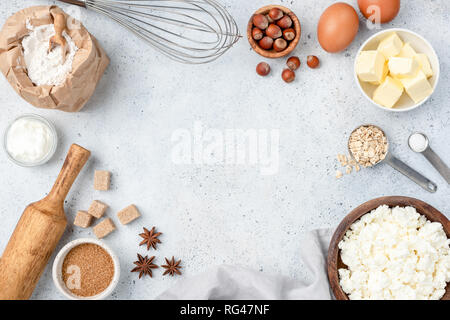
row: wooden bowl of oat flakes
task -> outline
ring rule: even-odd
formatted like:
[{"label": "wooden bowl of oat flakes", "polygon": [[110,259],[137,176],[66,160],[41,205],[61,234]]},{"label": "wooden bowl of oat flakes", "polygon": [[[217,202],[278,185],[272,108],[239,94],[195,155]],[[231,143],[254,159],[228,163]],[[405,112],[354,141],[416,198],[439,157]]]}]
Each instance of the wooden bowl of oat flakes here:
[{"label": "wooden bowl of oat flakes", "polygon": [[101,241],[95,239],[83,238],[72,241],[62,248],[56,257],[53,266],[53,280],[55,285],[64,296],[70,299],[77,300],[100,300],[105,298],[110,295],[115,288],[119,280],[120,272],[119,260],[112,250],[105,244]]},{"label": "wooden bowl of oat flakes", "polygon": [[[417,294],[411,288],[407,288],[407,284],[415,282],[427,289],[426,281],[440,281],[433,278],[424,277],[423,281],[419,281],[414,276],[420,277],[433,274],[438,269],[425,257],[418,259],[417,266],[411,264],[409,255],[426,250],[427,236],[430,236],[430,229],[441,233],[442,242],[447,243],[443,250],[448,250],[448,238],[450,238],[450,221],[439,211],[425,202],[412,198],[400,196],[389,196],[371,200],[357,207],[344,218],[337,228],[330,242],[327,261],[327,269],[329,282],[336,299],[345,300],[368,297],[360,297],[358,292],[357,285],[351,285],[352,276],[355,283],[362,282],[367,294],[367,288],[387,286],[383,290],[389,294],[401,296],[406,299],[408,294]],[[368,216],[375,213],[379,218],[382,210],[388,214],[388,209],[397,208],[411,208],[406,211],[402,210],[395,210],[396,220],[400,220],[403,227],[412,222],[405,217],[410,216],[417,218],[419,222],[419,236],[410,238],[409,246],[405,246],[402,242],[394,241],[397,239],[378,239],[377,243],[373,243],[368,235],[375,230],[377,226],[368,223],[375,220]],[[383,247],[384,251],[396,258],[388,261],[381,256],[371,261],[378,261],[380,270],[389,275],[395,267],[399,268],[399,272],[394,274],[398,277],[403,277],[404,289],[393,286],[397,282],[388,277],[384,278],[381,272],[372,270],[365,274],[354,267],[352,262],[350,267],[343,262],[351,260],[348,256],[352,247],[355,253],[370,250],[366,252],[376,252],[379,246],[388,243],[393,240],[392,247],[404,248],[403,252],[392,251],[387,247]],[[440,292],[436,291],[434,297],[438,297],[442,294],[441,300],[450,300],[450,288],[449,279],[440,279],[441,285]],[[348,246],[348,240],[353,237],[358,230],[365,230],[359,233],[359,246],[355,243]],[[450,270],[450,257],[446,256],[443,261]],[[416,270],[412,277],[408,278],[407,270]],[[381,299],[377,293],[371,297]],[[395,264],[397,258],[402,263]],[[343,250],[346,250],[345,254],[343,258]],[[391,224],[386,225],[393,229]],[[416,252],[414,246],[419,248]],[[362,223],[364,229],[360,228]],[[439,268],[443,267],[440,263]],[[343,245],[346,240],[347,244]]]}]

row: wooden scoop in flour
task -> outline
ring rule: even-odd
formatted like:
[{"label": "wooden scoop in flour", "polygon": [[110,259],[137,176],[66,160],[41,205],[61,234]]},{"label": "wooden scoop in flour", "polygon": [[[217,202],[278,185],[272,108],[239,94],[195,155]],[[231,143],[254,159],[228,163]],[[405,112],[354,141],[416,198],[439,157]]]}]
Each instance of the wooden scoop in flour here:
[{"label": "wooden scoop in flour", "polygon": [[62,53],[63,61],[65,61],[66,51],[66,40],[63,35],[63,33],[66,29],[66,19],[63,13],[51,13],[52,17],[53,17],[54,23],[55,35],[50,38],[49,43],[49,47],[48,52],[52,51],[55,46],[57,45],[61,46],[62,49]]},{"label": "wooden scoop in flour", "polygon": [[90,156],[91,152],[73,143],[69,151],[60,173],[50,193],[42,200],[31,204],[26,208],[13,233],[0,260],[0,300],[29,299],[48,261],[64,232],[67,222],[64,210],[64,201],[74,181]]}]

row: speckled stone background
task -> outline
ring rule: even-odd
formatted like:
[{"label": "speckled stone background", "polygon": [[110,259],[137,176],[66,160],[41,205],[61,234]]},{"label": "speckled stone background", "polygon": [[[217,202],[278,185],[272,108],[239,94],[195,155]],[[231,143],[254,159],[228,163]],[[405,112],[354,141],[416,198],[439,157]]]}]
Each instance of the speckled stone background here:
[{"label": "speckled stone background", "polygon": [[[257,63],[264,60],[251,50],[245,37],[219,61],[204,66],[188,66],[175,63],[157,53],[108,19],[91,12],[84,12],[83,23],[96,36],[111,58],[111,63],[91,100],[82,112],[75,114],[35,109],[17,95],[4,78],[0,77],[0,130],[4,130],[16,116],[32,112],[46,117],[56,125],[60,139],[56,156],[46,165],[36,168],[21,168],[10,162],[4,152],[0,153],[0,218],[0,253],[3,249],[26,204],[39,199],[51,188],[71,142],[92,150],[92,158],[76,182],[67,199],[66,208],[69,225],[58,248],[76,238],[94,236],[91,229],[83,230],[72,225],[76,210],[87,208],[93,199],[103,200],[112,208],[106,213],[118,223],[118,230],[104,240],[120,257],[122,272],[119,283],[111,299],[151,299],[175,283],[178,278],[161,277],[161,270],[156,271],[153,279],[137,280],[137,274],[130,273],[137,253],[147,254],[146,248],[137,246],[142,226],[157,226],[163,234],[157,255],[157,263],[161,263],[164,256],[176,256],[183,260],[184,278],[219,264],[239,264],[272,274],[281,274],[300,279],[309,279],[297,255],[304,232],[316,228],[335,227],[351,209],[372,198],[387,195],[417,196],[450,216],[449,186],[422,156],[409,151],[406,142],[411,131],[422,131],[428,134],[434,150],[450,163],[449,137],[450,133],[450,58],[448,49],[450,44],[450,2],[445,0],[425,0],[403,1],[399,17],[382,28],[404,27],[422,34],[431,42],[440,57],[441,75],[439,86],[430,100],[420,108],[406,113],[392,113],[375,108],[359,92],[354,82],[352,71],[355,54],[363,41],[377,31],[367,29],[365,22],[360,22],[360,32],[350,47],[338,54],[328,54],[319,47],[315,30],[321,12],[334,1],[328,0],[252,1],[222,0],[244,34],[249,16],[259,7],[272,3],[280,3],[292,8],[300,18],[303,29],[301,41],[295,52],[304,64],[298,72],[296,81],[288,86],[279,78],[285,60],[270,61],[273,71],[268,78],[259,78],[254,70]],[[263,177],[255,166],[193,165],[176,166],[171,160],[171,135],[177,129],[192,129],[195,121],[201,121],[205,127],[217,129],[280,129],[280,164],[278,174]],[[360,124],[369,122],[379,125],[389,134],[393,153],[440,185],[437,194],[428,193],[385,164],[335,180],[336,154],[346,151],[346,141],[351,130]],[[63,299],[53,284],[51,274],[51,261],[33,295],[34,299]],[[0,4],[0,22],[25,6],[56,3],[40,0],[10,0]],[[120,226],[114,213],[131,203],[135,203],[143,214],[142,218],[127,226]],[[96,192],[92,187],[94,169],[112,170],[112,191]],[[310,71],[305,64],[308,54],[316,54],[322,62],[320,69]],[[347,2],[357,6],[355,0]]]}]

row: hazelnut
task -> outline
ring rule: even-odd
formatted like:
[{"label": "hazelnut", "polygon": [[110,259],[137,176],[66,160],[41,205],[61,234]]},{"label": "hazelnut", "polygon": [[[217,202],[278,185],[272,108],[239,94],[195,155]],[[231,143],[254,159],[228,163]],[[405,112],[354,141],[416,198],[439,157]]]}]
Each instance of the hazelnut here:
[{"label": "hazelnut", "polygon": [[293,70],[293,71],[298,69],[299,68],[301,64],[300,59],[296,56],[291,56],[287,61],[287,63],[286,63],[289,69]]},{"label": "hazelnut", "polygon": [[283,30],[283,35],[284,39],[288,40],[286,41],[291,41],[295,38],[296,34],[295,35],[295,30],[291,28],[290,28]]},{"label": "hazelnut", "polygon": [[257,41],[262,39],[264,35],[262,31],[259,28],[255,27],[252,30],[252,35],[253,39]]},{"label": "hazelnut", "polygon": [[258,43],[261,48],[267,50],[271,49],[273,45],[273,39],[267,36],[266,36],[262,38]]},{"label": "hazelnut", "polygon": [[269,74],[271,69],[270,68],[269,64],[265,62],[260,62],[256,67],[256,71],[258,75],[263,76],[265,76]]},{"label": "hazelnut", "polygon": [[280,52],[287,48],[287,42],[283,38],[279,38],[274,41],[273,47],[275,51]]},{"label": "hazelnut", "polygon": [[282,78],[286,83],[290,83],[290,82],[294,81],[295,77],[295,72],[289,69],[284,69],[282,73]]},{"label": "hazelnut", "polygon": [[269,23],[269,24],[274,22],[274,20],[268,15],[270,14],[267,14],[265,15]]},{"label": "hazelnut", "polygon": [[281,18],[281,19],[277,21],[277,25],[281,28],[283,29],[290,28],[292,25],[292,19],[288,16],[287,15]]},{"label": "hazelnut", "polygon": [[274,20],[278,20],[282,18],[284,14],[282,10],[278,8],[272,8],[271,10],[270,8],[269,14],[270,18]]},{"label": "hazelnut", "polygon": [[264,15],[260,14],[255,14],[252,19],[253,25],[262,30],[266,29],[268,27],[269,23],[267,19]]},{"label": "hazelnut", "polygon": [[273,39],[274,39],[278,38],[282,36],[282,33],[281,28],[274,24],[270,24],[266,30],[266,35]]},{"label": "hazelnut", "polygon": [[319,59],[316,56],[310,55],[307,58],[307,64],[310,68],[314,68],[313,69],[318,67],[320,63]]}]

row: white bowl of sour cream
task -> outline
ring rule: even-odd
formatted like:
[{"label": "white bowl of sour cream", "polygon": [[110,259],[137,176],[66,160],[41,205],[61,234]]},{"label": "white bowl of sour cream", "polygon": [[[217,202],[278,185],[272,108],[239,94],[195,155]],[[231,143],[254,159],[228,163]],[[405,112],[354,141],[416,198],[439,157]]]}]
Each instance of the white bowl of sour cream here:
[{"label": "white bowl of sour cream", "polygon": [[54,126],[47,120],[40,116],[32,114],[25,114],[14,120],[7,128],[4,137],[4,148],[9,159],[13,162],[20,166],[29,167],[41,165],[49,161],[55,153],[57,145],[57,134]]}]

